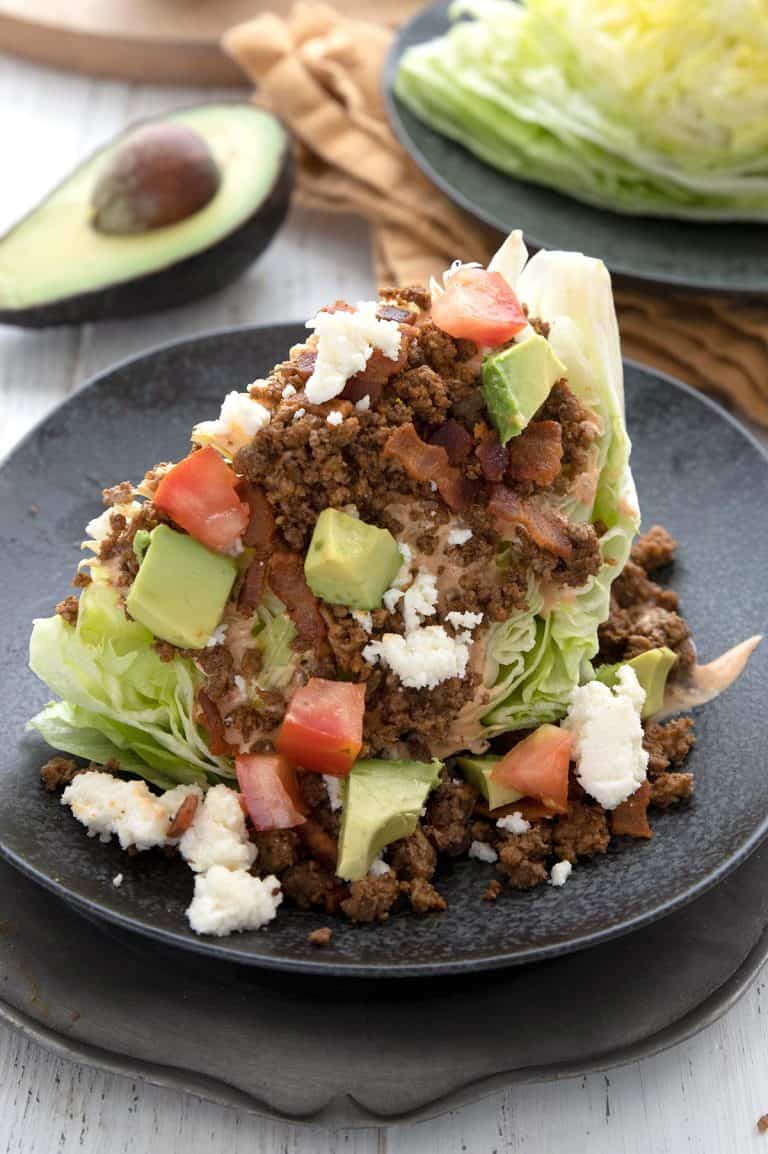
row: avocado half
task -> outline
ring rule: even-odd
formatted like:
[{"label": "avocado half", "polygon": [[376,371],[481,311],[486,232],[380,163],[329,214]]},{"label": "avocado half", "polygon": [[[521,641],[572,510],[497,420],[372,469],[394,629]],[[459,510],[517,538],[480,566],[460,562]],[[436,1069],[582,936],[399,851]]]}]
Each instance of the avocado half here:
[{"label": "avocado half", "polygon": [[294,180],[290,135],[275,116],[248,103],[221,103],[183,109],[142,123],[181,122],[203,137],[220,170],[219,187],[208,204],[180,222],[134,235],[109,235],[94,228],[91,198],[96,182],[116,151],[138,125],[131,126],[66,177],[39,205],[0,238],[0,323],[29,327],[70,324],[141,314],[185,304],[220,289],[238,277],[267,247],[286,215]]}]

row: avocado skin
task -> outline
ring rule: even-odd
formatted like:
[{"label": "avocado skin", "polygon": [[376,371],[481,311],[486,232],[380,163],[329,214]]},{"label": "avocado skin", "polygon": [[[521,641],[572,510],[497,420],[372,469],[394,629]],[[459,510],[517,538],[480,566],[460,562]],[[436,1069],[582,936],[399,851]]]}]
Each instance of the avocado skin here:
[{"label": "avocado skin", "polygon": [[[182,306],[220,290],[243,274],[271,242],[286,216],[290,203],[294,181],[294,163],[290,137],[286,131],[286,141],[278,173],[268,196],[261,201],[252,216],[209,248],[151,273],[43,304],[20,309],[0,309],[0,324],[28,328],[73,325],[108,319],[125,318]],[[9,231],[8,236],[41,206],[37,205]]]}]

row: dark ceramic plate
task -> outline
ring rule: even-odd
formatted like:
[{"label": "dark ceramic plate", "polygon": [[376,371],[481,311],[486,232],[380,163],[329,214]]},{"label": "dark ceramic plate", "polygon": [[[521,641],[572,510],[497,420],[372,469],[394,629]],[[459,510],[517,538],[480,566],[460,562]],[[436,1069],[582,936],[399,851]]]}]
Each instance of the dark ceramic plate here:
[{"label": "dark ceramic plate", "polygon": [[[128,477],[136,478],[153,462],[183,455],[192,423],[217,411],[222,395],[268,370],[302,334],[300,325],[234,330],[168,346],[117,367],[71,398],[28,437],[0,470],[0,585],[4,599],[4,657],[0,678],[0,850],[7,859],[83,911],[171,944],[248,964],[283,969],[382,976],[465,972],[542,959],[607,940],[678,908],[722,879],[756,847],[768,828],[768,776],[765,772],[765,681],[768,651],[758,654],[737,688],[701,712],[692,764],[698,780],[695,802],[683,811],[655,816],[653,842],[618,845],[605,857],[577,868],[564,891],[543,887],[526,894],[507,894],[493,906],[480,900],[491,869],[473,861],[459,863],[437,881],[449,904],[448,913],[420,919],[403,912],[382,926],[356,927],[338,922],[331,947],[320,953],[307,943],[307,933],[328,919],[286,908],[267,931],[217,940],[197,938],[188,930],[183,912],[191,897],[192,875],[185,865],[151,853],[128,858],[115,847],[87,839],[82,828],[37,784],[37,772],[48,752],[39,739],[23,733],[24,721],[48,699],[45,688],[26,670],[26,649],[31,618],[48,614],[69,586],[85,522],[98,511],[100,488]],[[648,523],[658,518],[685,543],[674,578],[705,659],[760,629],[766,617],[768,548],[763,530],[768,502],[768,467],[760,448],[731,418],[690,390],[639,366],[627,365],[628,420],[636,443],[634,464]],[[126,879],[118,890],[110,882],[117,871]]]},{"label": "dark ceramic plate", "polygon": [[392,127],[402,143],[425,174],[455,202],[481,220],[505,233],[521,227],[530,246],[581,251],[602,259],[612,272],[639,281],[698,290],[755,293],[768,293],[768,226],[747,222],[721,223],[698,223],[646,217],[632,217],[594,208],[553,190],[523,182],[484,163],[460,145],[427,127],[393,96],[392,88],[400,59],[405,49],[443,34],[448,29],[447,4],[439,3],[423,9],[400,31],[386,64],[384,84]]}]

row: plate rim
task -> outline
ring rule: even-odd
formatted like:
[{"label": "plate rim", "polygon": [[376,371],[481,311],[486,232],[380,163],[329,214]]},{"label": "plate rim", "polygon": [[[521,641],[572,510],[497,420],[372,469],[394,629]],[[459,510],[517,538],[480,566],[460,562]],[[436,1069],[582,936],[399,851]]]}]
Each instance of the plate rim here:
[{"label": "plate rim", "polygon": [[[516,954],[479,954],[464,958],[400,963],[348,961],[338,957],[298,958],[247,953],[228,947],[226,939],[197,938],[155,926],[102,905],[99,901],[76,894],[0,840],[0,856],[16,869],[86,915],[168,946],[248,967],[321,976],[400,979],[467,974],[531,964],[587,949],[629,934],[690,904],[733,873],[768,837],[768,811],[761,821],[733,854],[688,889],[619,924],[579,934],[571,938],[528,948]],[[287,321],[276,324],[243,324],[225,326],[160,343],[122,359],[93,375],[41,418],[1,461],[0,470],[4,470],[48,422],[67,406],[78,402],[108,378],[142,361],[183,348],[233,336],[295,329],[304,322]],[[711,397],[668,374],[630,358],[623,358],[623,365],[682,392],[703,405],[745,439],[758,454],[764,465],[768,467],[768,451],[739,419]]]},{"label": "plate rim", "polygon": [[[495,213],[477,204],[437,170],[417,146],[402,117],[403,104],[394,92],[394,80],[397,66],[404,50],[404,42],[411,29],[428,13],[448,10],[451,0],[437,0],[421,7],[398,28],[385,58],[381,87],[389,127],[408,156],[428,179],[452,202],[476,220],[504,235],[510,230]],[[603,261],[613,276],[619,279],[619,287],[652,289],[667,294],[683,291],[695,292],[705,296],[733,296],[741,298],[760,297],[768,292],[768,275],[761,286],[739,282],[725,286],[691,280],[673,273],[664,276],[645,274],[623,266],[620,260]],[[495,169],[480,158],[472,156],[473,160],[513,183],[532,188],[545,188],[580,206],[610,215],[620,221],[624,219],[676,221],[675,217],[649,217],[638,214],[622,214],[580,201],[555,188],[524,181]],[[533,252],[550,247],[523,228],[524,240]],[[761,223],[745,221],[719,221],[719,225]],[[460,143],[444,137],[453,147],[467,151]],[[693,223],[680,218],[679,223]],[[430,132],[441,135],[426,125]],[[763,225],[768,231],[768,222]]]}]

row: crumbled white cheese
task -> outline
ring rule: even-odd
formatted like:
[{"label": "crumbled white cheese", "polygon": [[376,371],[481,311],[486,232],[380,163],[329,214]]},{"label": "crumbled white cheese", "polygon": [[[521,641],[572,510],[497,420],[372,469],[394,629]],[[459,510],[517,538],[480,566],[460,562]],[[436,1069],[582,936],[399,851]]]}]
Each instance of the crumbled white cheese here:
[{"label": "crumbled white cheese", "polygon": [[383,876],[390,873],[390,866],[383,860],[381,852],[372,862],[368,872],[370,876],[376,877]]},{"label": "crumbled white cheese", "polygon": [[482,613],[452,611],[446,614],[446,620],[456,629],[465,629],[472,630],[482,623],[483,617]]},{"label": "crumbled white cheese", "polygon": [[460,546],[465,544],[468,540],[472,538],[473,534],[472,530],[467,528],[452,528],[447,535],[447,544],[450,546]]},{"label": "crumbled white cheese", "polygon": [[646,778],[648,753],[643,749],[641,715],[645,694],[632,668],[625,664],[619,671],[617,682],[613,690],[596,680],[574,689],[568,714],[562,726],[574,735],[574,757],[577,764],[577,777],[585,791],[607,809],[613,809],[633,794]]},{"label": "crumbled white cheese", "polygon": [[572,864],[566,860],[560,860],[552,866],[548,883],[555,887],[561,887],[565,885],[572,871]]},{"label": "crumbled white cheese", "polygon": [[433,481],[429,481],[429,484],[430,488],[433,492],[437,492],[438,488],[438,487],[437,483]]},{"label": "crumbled white cheese", "polygon": [[236,674],[233,679],[235,686],[241,694],[246,695],[247,693],[247,684],[245,679],[242,675]]},{"label": "crumbled white cheese", "polygon": [[129,522],[141,508],[141,504],[133,500],[126,504],[120,504],[107,508],[99,515],[88,522],[85,529],[87,539],[82,546],[98,552],[100,544],[111,532],[111,523],[113,514],[123,515]]},{"label": "crumbled white cheese", "polygon": [[349,378],[363,371],[375,347],[381,350],[390,360],[397,361],[401,344],[401,332],[397,322],[380,319],[377,315],[378,303],[374,301],[358,302],[354,311],[320,312],[307,323],[307,327],[314,329],[317,338],[315,369],[304,387],[309,402],[320,404],[340,394]]},{"label": "crumbled white cheese", "polygon": [[486,843],[475,840],[473,840],[468,851],[468,856],[484,863],[492,863],[498,861],[498,854],[491,846]]},{"label": "crumbled white cheese", "polygon": [[339,777],[332,775],[323,775],[323,779],[325,783],[329,802],[332,811],[336,812],[342,808],[342,783]]},{"label": "crumbled white cheese", "polygon": [[339,410],[332,410],[328,415],[326,419],[327,424],[333,426],[338,426],[342,424],[344,418],[342,412]]},{"label": "crumbled white cheese", "polygon": [[374,665],[379,659],[395,673],[407,688],[434,688],[442,682],[455,677],[462,678],[466,673],[472,636],[465,632],[454,638],[449,636],[442,626],[433,625],[414,629],[405,636],[390,633],[384,634],[380,641],[372,641],[363,650],[363,659]]},{"label": "crumbled white cheese", "polygon": [[357,506],[353,503],[350,503],[341,507],[341,511],[356,519],[360,519],[360,514]]},{"label": "crumbled white cheese", "polygon": [[531,823],[524,819],[520,811],[515,811],[510,815],[498,819],[496,824],[498,829],[514,834],[522,834],[531,829]]},{"label": "crumbled white cheese", "polygon": [[267,425],[271,418],[270,410],[249,394],[232,391],[224,398],[218,420],[201,422],[194,426],[191,439],[198,444],[212,444],[230,453],[245,445],[259,430]]},{"label": "crumbled white cheese", "polygon": [[119,888],[123,884],[124,877],[122,873],[117,873],[112,880],[112,884],[115,888]]},{"label": "crumbled white cheese", "polygon": [[435,576],[427,571],[421,569],[404,595],[402,610],[406,633],[416,629],[421,625],[423,619],[435,615],[438,598],[437,584]]},{"label": "crumbled white cheese", "polygon": [[286,384],[281,393],[281,396],[283,400],[289,399],[296,394],[296,388],[290,384]]},{"label": "crumbled white cheese", "polygon": [[271,875],[263,879],[257,878],[244,869],[229,870],[218,864],[195,878],[194,897],[186,912],[190,926],[195,933],[224,936],[234,932],[259,929],[274,919],[283,896],[277,878]]},{"label": "crumbled white cheese", "polygon": [[367,633],[371,634],[373,627],[372,616],[370,612],[362,611],[352,611],[352,616],[363,629]]},{"label": "crumbled white cheese", "polygon": [[193,822],[181,839],[179,845],[180,853],[195,872],[202,873],[216,866],[224,866],[227,870],[247,869],[252,865],[257,853],[255,845],[250,841],[238,793],[224,785],[220,784],[208,789],[203,806],[199,806]]},{"label": "crumbled white cheese", "polygon": [[225,643],[228,626],[226,623],[220,623],[213,632],[206,643],[206,648],[212,648]]},{"label": "crumbled white cheese", "polygon": [[106,773],[88,771],[77,775],[63,793],[61,803],[70,807],[74,817],[87,827],[88,835],[107,843],[114,834],[124,850],[133,845],[139,851],[166,844],[169,821],[189,794],[203,795],[199,786],[180,786],[159,796],[150,792],[146,782],[137,780],[126,781]]},{"label": "crumbled white cheese", "polygon": [[392,587],[383,594],[382,600],[384,605],[390,613],[393,613],[399,601],[404,595],[403,590],[393,587]]},{"label": "crumbled white cheese", "polygon": [[306,413],[306,409],[302,407],[295,410],[292,418],[293,422],[300,420]]},{"label": "crumbled white cheese", "polygon": [[367,411],[370,409],[371,400],[370,395],[367,394],[355,403],[355,409],[362,412]]}]

